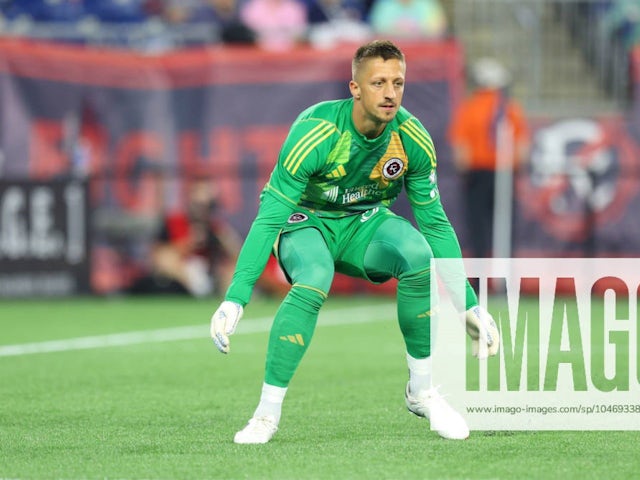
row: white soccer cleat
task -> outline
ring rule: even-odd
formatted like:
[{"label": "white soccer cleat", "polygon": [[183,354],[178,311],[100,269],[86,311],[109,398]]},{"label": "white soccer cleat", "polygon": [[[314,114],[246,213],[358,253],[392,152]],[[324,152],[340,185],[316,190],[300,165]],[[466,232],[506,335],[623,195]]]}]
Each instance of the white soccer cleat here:
[{"label": "white soccer cleat", "polygon": [[450,406],[438,391],[437,387],[427,390],[419,392],[415,397],[409,392],[409,384],[407,384],[405,394],[406,406],[411,413],[429,420],[432,430],[436,430],[441,437],[454,440],[463,440],[469,437],[470,431],[463,417]]},{"label": "white soccer cleat", "polygon": [[234,443],[239,444],[264,444],[270,441],[278,429],[278,425],[274,416],[264,416],[251,418],[246,426],[235,434],[234,439]]}]

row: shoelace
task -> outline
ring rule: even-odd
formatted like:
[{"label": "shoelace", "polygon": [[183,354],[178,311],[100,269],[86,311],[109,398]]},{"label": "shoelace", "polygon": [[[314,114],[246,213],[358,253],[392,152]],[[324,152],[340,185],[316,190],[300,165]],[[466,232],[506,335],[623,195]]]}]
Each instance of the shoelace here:
[{"label": "shoelace", "polygon": [[259,417],[255,418],[251,418],[249,422],[249,426],[253,429],[270,432],[277,429],[277,427],[271,419],[267,417]]},{"label": "shoelace", "polygon": [[435,401],[444,405],[449,406],[445,399],[445,397],[449,395],[444,395],[439,392],[440,384],[424,392],[424,394],[419,396],[417,395],[412,395],[409,391],[409,395],[414,399],[419,402],[429,401],[427,400]]},{"label": "shoelace", "polygon": [[430,397],[432,401],[435,401],[448,408],[450,408],[448,404],[445,399],[445,397],[449,395],[447,394],[444,395],[439,392],[440,385],[433,387],[429,390],[428,389],[428,393],[429,399]]}]

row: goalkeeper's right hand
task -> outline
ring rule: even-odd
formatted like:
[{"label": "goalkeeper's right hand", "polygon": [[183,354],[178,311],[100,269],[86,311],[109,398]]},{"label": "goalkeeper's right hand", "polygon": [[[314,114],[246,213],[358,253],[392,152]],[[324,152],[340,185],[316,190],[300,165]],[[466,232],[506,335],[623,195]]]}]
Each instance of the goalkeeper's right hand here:
[{"label": "goalkeeper's right hand", "polygon": [[240,304],[230,301],[223,301],[215,312],[211,318],[210,334],[215,344],[219,351],[225,354],[229,353],[229,335],[233,334],[243,313],[243,308]]}]

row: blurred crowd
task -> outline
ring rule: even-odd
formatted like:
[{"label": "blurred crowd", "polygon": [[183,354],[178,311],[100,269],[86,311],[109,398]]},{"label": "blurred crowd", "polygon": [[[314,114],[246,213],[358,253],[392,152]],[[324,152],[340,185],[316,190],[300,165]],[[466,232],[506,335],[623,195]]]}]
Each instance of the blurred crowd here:
[{"label": "blurred crowd", "polygon": [[211,43],[253,44],[270,49],[284,49],[301,44],[308,44],[320,48],[328,48],[342,41],[358,42],[380,34],[390,38],[440,39],[448,34],[449,26],[446,12],[438,0],[0,0],[0,35],[47,39],[87,44],[124,46],[149,51],[157,51],[177,47]]},{"label": "blurred crowd", "polygon": [[562,10],[572,39],[579,48],[585,58],[598,74],[598,81],[608,93],[621,92],[625,97],[630,93],[628,73],[630,73],[629,56],[633,49],[640,44],[640,0],[582,0],[584,1],[564,2],[560,3],[557,8]]},{"label": "blurred crowd", "polygon": [[[640,0],[590,0],[584,1],[567,2],[558,6],[568,12],[570,32],[575,36],[586,36],[590,38],[579,38],[583,43],[592,42],[606,48],[611,42],[619,42],[627,52],[640,43]],[[585,28],[586,24],[590,28]]]}]

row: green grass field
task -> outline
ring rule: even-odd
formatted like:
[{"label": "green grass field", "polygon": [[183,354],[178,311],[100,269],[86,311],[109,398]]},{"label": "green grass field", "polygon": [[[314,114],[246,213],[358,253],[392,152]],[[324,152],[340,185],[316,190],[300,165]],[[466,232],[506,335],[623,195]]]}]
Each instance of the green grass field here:
[{"label": "green grass field", "polygon": [[[403,392],[407,376],[403,345],[389,298],[332,298],[326,301],[313,342],[289,389],[278,434],[269,445],[241,446],[232,443],[233,434],[244,425],[254,410],[261,386],[268,324],[278,304],[263,299],[249,304],[229,356],[219,354],[208,337],[209,318],[219,301],[178,298],[135,298],[0,302],[0,478],[43,479],[353,479],[502,478],[623,479],[640,477],[639,432],[472,432],[470,439],[460,442],[442,440],[427,424],[405,411]],[[376,309],[360,310],[373,302]]]}]

